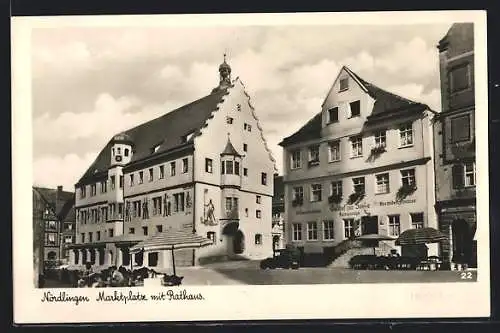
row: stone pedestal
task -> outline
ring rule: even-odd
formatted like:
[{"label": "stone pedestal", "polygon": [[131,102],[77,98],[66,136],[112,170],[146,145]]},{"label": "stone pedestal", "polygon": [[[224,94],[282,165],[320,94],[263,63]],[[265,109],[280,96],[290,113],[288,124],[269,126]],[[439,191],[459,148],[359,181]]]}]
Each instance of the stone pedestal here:
[{"label": "stone pedestal", "polygon": [[116,266],[118,267],[122,265],[123,265],[123,253],[121,248],[117,248],[117,253]]},{"label": "stone pedestal", "polygon": [[71,249],[69,251],[69,264],[73,265],[74,264],[78,264],[75,261],[76,257],[75,259],[75,250]]},{"label": "stone pedestal", "polygon": [[93,250],[95,251],[95,265],[98,266],[102,265],[102,263],[100,261],[100,250],[98,249]]}]

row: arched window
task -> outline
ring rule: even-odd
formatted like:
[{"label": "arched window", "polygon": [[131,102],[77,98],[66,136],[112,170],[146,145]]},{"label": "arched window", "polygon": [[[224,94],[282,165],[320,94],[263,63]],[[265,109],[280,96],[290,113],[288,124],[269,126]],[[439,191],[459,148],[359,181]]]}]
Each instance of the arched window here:
[{"label": "arched window", "polygon": [[112,156],[116,155],[115,154],[115,150],[116,149],[112,148]]},{"label": "arched window", "polygon": [[125,148],[124,152],[124,156],[127,157],[129,156],[129,149],[127,148]]}]

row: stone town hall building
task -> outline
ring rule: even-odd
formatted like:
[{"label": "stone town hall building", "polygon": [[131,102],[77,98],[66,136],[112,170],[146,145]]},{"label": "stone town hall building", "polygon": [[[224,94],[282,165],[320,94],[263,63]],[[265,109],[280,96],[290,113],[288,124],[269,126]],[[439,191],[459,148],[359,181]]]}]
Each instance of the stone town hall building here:
[{"label": "stone town hall building", "polygon": [[79,264],[89,261],[97,265],[130,265],[131,261],[140,266],[159,267],[171,265],[160,253],[129,255],[130,247],[158,233],[168,233],[170,228],[186,230],[214,240],[212,245],[197,250],[187,249],[176,251],[176,265],[197,265],[204,259],[225,258],[236,255],[257,259],[266,257],[272,253],[271,216],[275,162],[267,145],[255,111],[240,79],[231,80],[231,68],[225,61],[219,66],[220,84],[208,95],[157,118],[113,136],[75,186],[76,190],[77,240],[70,255],[72,263]]}]

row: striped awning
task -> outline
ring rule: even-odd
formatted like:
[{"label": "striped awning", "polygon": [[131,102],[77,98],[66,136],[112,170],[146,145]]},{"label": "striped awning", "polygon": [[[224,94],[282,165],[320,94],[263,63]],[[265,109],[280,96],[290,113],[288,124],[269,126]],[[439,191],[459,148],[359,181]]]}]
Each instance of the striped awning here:
[{"label": "striped awning", "polygon": [[447,240],[449,238],[445,234],[433,228],[427,227],[428,228],[411,229],[404,231],[395,242],[396,245],[413,245],[431,243],[435,243]]},{"label": "striped awning", "polygon": [[187,248],[197,248],[213,244],[211,240],[200,236],[189,231],[178,230],[171,228],[157,234],[137,244],[130,248],[130,253],[136,253],[142,251],[169,250]]}]

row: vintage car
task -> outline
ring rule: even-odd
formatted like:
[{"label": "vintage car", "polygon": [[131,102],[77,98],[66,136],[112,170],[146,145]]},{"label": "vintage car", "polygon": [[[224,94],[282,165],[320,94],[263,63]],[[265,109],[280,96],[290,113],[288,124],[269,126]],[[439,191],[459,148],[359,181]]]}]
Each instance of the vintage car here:
[{"label": "vintage car", "polygon": [[300,266],[300,252],[295,248],[287,248],[285,249],[278,249],[273,251],[273,257],[266,258],[260,262],[260,269],[274,269],[279,268],[290,269],[298,269]]}]

